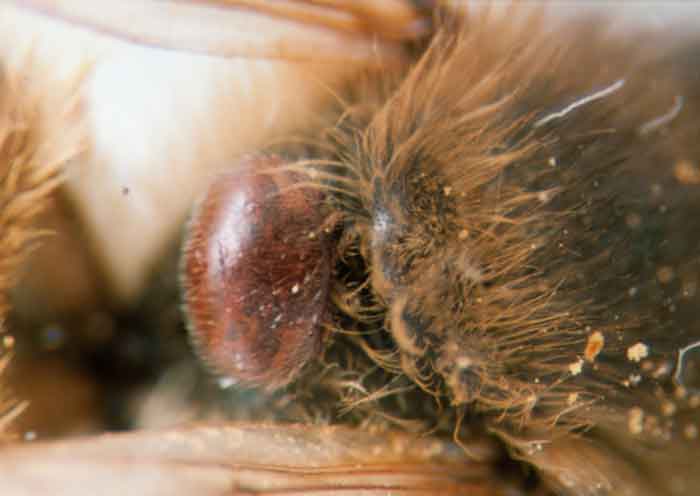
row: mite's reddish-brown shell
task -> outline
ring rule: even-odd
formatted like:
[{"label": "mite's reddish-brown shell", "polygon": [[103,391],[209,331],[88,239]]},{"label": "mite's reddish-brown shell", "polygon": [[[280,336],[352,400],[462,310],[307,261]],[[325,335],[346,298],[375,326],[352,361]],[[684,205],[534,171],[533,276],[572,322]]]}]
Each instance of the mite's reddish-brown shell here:
[{"label": "mite's reddish-brown shell", "polygon": [[271,389],[287,384],[318,351],[320,343],[320,326],[327,300],[331,266],[329,250],[321,231],[321,193],[310,187],[302,187],[300,175],[280,168],[285,163],[277,157],[255,157],[248,160],[235,171],[216,178],[192,219],[184,251],[183,267],[184,304],[193,343],[201,358],[216,371],[232,382],[250,386],[263,386]]}]

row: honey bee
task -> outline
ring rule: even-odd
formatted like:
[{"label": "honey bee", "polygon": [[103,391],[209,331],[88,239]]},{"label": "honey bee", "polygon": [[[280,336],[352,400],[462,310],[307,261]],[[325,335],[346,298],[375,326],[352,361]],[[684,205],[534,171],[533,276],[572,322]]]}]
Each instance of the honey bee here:
[{"label": "honey bee", "polygon": [[[691,38],[615,32],[599,17],[551,25],[542,9],[513,4],[504,12],[450,4],[383,11],[370,3],[319,2],[376,21],[391,43],[384,53],[366,52],[376,62],[336,91],[336,98],[306,128],[247,157],[213,181],[193,211],[184,239],[159,271],[183,286],[182,296],[157,286],[157,304],[145,306],[139,325],[188,329],[197,354],[224,386],[196,404],[217,404],[215,414],[246,423],[217,424],[7,449],[0,473],[13,494],[35,494],[58,483],[67,466],[74,478],[65,493],[80,494],[104,480],[115,495],[133,487],[145,493],[321,494],[438,494],[691,495],[700,489],[698,451],[700,420],[700,335],[695,308],[700,267],[700,155],[696,134],[700,98],[696,66],[700,45]],[[119,24],[115,33],[144,43],[171,44]],[[182,301],[184,316],[166,325],[160,317]],[[98,17],[67,16],[96,29],[106,29]],[[211,51],[209,46],[178,40],[174,48]],[[31,476],[32,466],[48,466],[44,483]],[[407,25],[391,13],[413,12]],[[304,46],[283,57],[308,56]],[[290,11],[262,11],[296,20]],[[79,476],[75,458],[91,468]],[[273,56],[262,48],[254,56]],[[326,18],[321,24],[342,29]]]}]

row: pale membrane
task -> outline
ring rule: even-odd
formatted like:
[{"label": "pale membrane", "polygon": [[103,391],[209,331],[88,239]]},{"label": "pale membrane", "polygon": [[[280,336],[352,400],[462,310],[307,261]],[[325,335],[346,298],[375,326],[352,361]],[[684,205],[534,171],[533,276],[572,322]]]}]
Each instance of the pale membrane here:
[{"label": "pale membrane", "polygon": [[333,87],[351,72],[360,69],[359,65],[325,63],[316,65],[257,59],[224,59],[145,47],[116,40],[4,5],[0,7],[0,33],[4,55],[12,61],[20,61],[31,52],[44,74],[48,72],[47,91],[61,91],[61,81],[69,81],[79,71],[88,69],[83,91],[83,105],[87,116],[90,148],[82,158],[70,166],[66,188],[76,205],[107,276],[114,296],[123,301],[134,299],[144,284],[148,269],[168,241],[177,235],[193,202],[217,172],[235,166],[239,155],[255,151],[273,139],[289,135],[301,124],[312,119],[322,102],[333,97]]}]

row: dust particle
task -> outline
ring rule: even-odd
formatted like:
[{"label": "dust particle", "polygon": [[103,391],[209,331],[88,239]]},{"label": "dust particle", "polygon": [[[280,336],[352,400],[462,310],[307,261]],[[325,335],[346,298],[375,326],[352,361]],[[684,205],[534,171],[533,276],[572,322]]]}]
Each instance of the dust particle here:
[{"label": "dust particle", "polygon": [[669,417],[673,415],[676,411],[676,406],[673,402],[669,401],[664,401],[661,405],[661,411],[664,416]]},{"label": "dust particle", "polygon": [[683,184],[694,184],[692,185],[700,184],[700,170],[695,163],[688,160],[679,160],[674,166],[673,172],[676,179]]},{"label": "dust particle", "polygon": [[583,360],[580,359],[575,362],[569,364],[568,368],[571,374],[575,376],[580,374],[582,371],[583,364]]},{"label": "dust particle", "polygon": [[675,274],[673,268],[666,266],[661,266],[657,271],[657,278],[660,283],[665,285],[669,283],[673,280]]},{"label": "dust particle", "polygon": [[642,342],[638,342],[632,346],[627,349],[627,356],[628,360],[635,362],[640,362],[644,358],[648,357],[649,350],[648,346]]},{"label": "dust particle", "polygon": [[638,228],[641,224],[642,219],[640,215],[636,213],[629,213],[625,218],[625,222],[628,227],[633,229]]},{"label": "dust particle", "polygon": [[685,399],[687,396],[687,391],[685,387],[681,386],[677,386],[674,391],[674,396],[678,399]]},{"label": "dust particle", "polygon": [[644,411],[638,407],[634,407],[629,410],[628,415],[628,428],[631,433],[636,435],[641,433],[643,429]]},{"label": "dust particle", "polygon": [[594,361],[604,347],[605,341],[604,335],[600,331],[596,331],[589,335],[584,353],[584,356],[587,361],[592,362]]},{"label": "dust particle", "polygon": [[682,289],[682,296],[686,298],[691,298],[695,296],[697,292],[697,283],[693,281],[689,281],[689,282],[684,283]]},{"label": "dust particle", "polygon": [[662,378],[667,375],[671,372],[672,368],[671,364],[668,362],[662,362],[656,369],[652,374],[653,379],[658,379]]}]

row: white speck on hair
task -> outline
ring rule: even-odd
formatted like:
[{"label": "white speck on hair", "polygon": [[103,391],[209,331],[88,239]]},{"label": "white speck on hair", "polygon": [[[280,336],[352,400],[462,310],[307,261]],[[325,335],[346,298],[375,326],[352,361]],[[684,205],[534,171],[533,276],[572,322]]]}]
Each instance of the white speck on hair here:
[{"label": "white speck on hair", "polygon": [[676,411],[677,409],[676,404],[670,401],[664,401],[661,405],[661,411],[663,415],[667,417],[672,416]]},{"label": "white speck on hair", "polygon": [[223,389],[227,389],[235,385],[237,382],[234,378],[230,377],[222,377],[218,379],[217,383],[219,388]]},{"label": "white speck on hair", "polygon": [[663,362],[656,368],[652,374],[652,375],[654,379],[659,379],[667,375],[671,372],[672,368],[670,363],[668,362]]},{"label": "white speck on hair", "polygon": [[299,284],[295,284],[291,289],[291,293],[293,294],[297,294],[299,292],[300,288]]},{"label": "white speck on hair", "polygon": [[639,362],[643,359],[647,357],[649,353],[649,348],[645,343],[639,342],[632,346],[627,349],[627,356],[628,360],[635,362]]},{"label": "white speck on hair", "polygon": [[638,407],[634,407],[629,410],[628,415],[628,428],[630,433],[635,434],[639,434],[642,432],[643,428],[644,413],[642,409]]},{"label": "white speck on hair", "polygon": [[470,368],[473,364],[473,360],[470,358],[465,356],[461,356],[457,358],[456,363],[457,367],[462,370]]},{"label": "white speck on hair", "polygon": [[570,373],[575,376],[580,374],[582,372],[583,366],[583,360],[579,358],[578,360],[570,364],[569,364],[568,368]]},{"label": "white speck on hair", "polygon": [[537,199],[542,203],[548,203],[551,199],[551,192],[549,191],[541,191],[537,193]]}]

